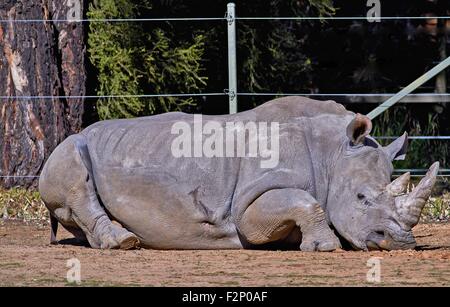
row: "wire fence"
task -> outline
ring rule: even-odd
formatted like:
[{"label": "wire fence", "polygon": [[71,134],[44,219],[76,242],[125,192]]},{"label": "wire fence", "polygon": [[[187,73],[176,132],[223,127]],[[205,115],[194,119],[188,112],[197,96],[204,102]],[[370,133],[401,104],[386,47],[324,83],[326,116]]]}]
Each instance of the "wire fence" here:
[{"label": "wire fence", "polygon": [[157,22],[180,21],[223,21],[227,20],[226,17],[201,17],[199,18],[118,18],[96,19],[78,19],[74,18],[68,19],[20,19],[0,20],[0,23],[41,23],[45,22],[56,23],[109,23],[132,22]]},{"label": "wire fence", "polygon": [[[39,23],[108,23],[131,22],[184,22],[227,21],[228,23],[236,21],[281,21],[285,20],[290,21],[348,21],[355,20],[372,22],[377,21],[408,20],[445,20],[450,19],[450,16],[379,16],[375,17],[361,16],[318,16],[314,17],[302,16],[280,17],[240,17],[228,13],[223,17],[174,18],[124,18],[90,19],[73,18],[63,19],[16,19],[0,20],[0,24],[11,23],[20,23],[24,24]],[[0,96],[0,100],[45,100],[60,99],[69,100],[81,99],[85,100],[141,98],[176,97],[196,97],[219,96],[295,96],[318,97],[382,97],[391,98],[395,96],[395,93],[287,93],[249,93],[233,91],[227,89],[222,92],[212,93],[198,93],[154,94],[132,95],[94,95],[70,96]],[[413,97],[420,98],[416,101],[400,101],[400,103],[429,103],[430,101],[420,101],[421,98],[427,98],[431,97],[443,103],[450,102],[450,93],[419,93],[417,94],[410,94],[406,97]],[[450,136],[409,136],[408,138],[414,140],[450,140]],[[393,174],[412,172],[412,176],[422,176],[428,170],[424,169],[396,169]],[[439,173],[440,177],[450,177],[450,169],[441,169]],[[0,178],[39,178],[39,176],[0,176]],[[381,140],[390,140],[398,138],[393,136],[381,136],[375,138]],[[345,103],[362,103],[359,101],[354,101],[350,100]],[[364,103],[377,103],[377,101],[364,101]]]},{"label": "wire fence", "polygon": [[[58,23],[110,23],[133,22],[163,22],[186,21],[190,22],[201,21],[228,21],[228,17],[207,17],[177,18],[179,17],[171,18],[116,18],[94,19],[79,19],[75,18],[65,19],[10,19],[6,20],[4,19],[0,20],[0,23],[41,23],[45,22]],[[450,19],[450,16],[382,16],[378,17],[356,16],[343,16],[331,17],[325,16],[321,17],[319,16],[315,17],[299,16],[291,16],[287,17],[234,17],[235,20],[242,21],[267,21],[276,20],[281,21],[285,20],[290,21],[330,21],[335,20],[337,21],[342,20],[346,21],[357,20],[363,21],[378,20],[382,21],[397,20],[432,20],[430,19],[445,20]]]},{"label": "wire fence", "polygon": [[[345,97],[374,97],[378,96],[389,97],[396,95],[395,93],[244,93],[238,92],[237,95],[248,96],[335,96],[340,97],[338,96]],[[420,97],[425,97],[429,96],[436,97],[450,97],[450,93],[419,93],[415,94],[411,94],[407,96]]]},{"label": "wire fence", "polygon": [[6,100],[10,99],[17,100],[37,100],[60,99],[68,100],[83,99],[117,99],[124,98],[122,99],[133,98],[147,98],[170,97],[191,97],[214,96],[225,96],[229,95],[225,92],[220,93],[206,93],[176,94],[152,94],[130,95],[95,95],[75,96],[77,95],[66,96],[62,95],[62,96],[55,95],[51,96],[0,96],[0,100]]},{"label": "wire fence", "polygon": [[[147,98],[170,97],[192,97],[215,96],[229,96],[228,89],[224,89],[223,92],[209,93],[188,93],[166,94],[152,94],[120,95],[83,95],[79,96],[75,95],[55,95],[47,96],[43,95],[35,96],[30,95],[10,96],[0,96],[0,100],[38,100],[61,99],[69,100],[82,99],[103,99],[136,98]],[[395,93],[253,93],[237,92],[236,96],[261,96],[284,97],[293,96],[316,97],[340,97],[344,98],[353,97],[382,97],[387,98],[395,96]],[[417,94],[411,94],[407,97],[426,98],[430,97],[439,98],[444,98],[445,100],[438,102],[450,102],[450,93],[419,93]],[[362,102],[351,101],[347,101],[344,103],[360,103]],[[365,101],[365,103],[377,103],[374,101]],[[419,100],[414,103],[425,103]],[[404,103],[411,103],[410,100]]]},{"label": "wire fence", "polygon": [[377,17],[359,16],[345,16],[329,17],[325,16],[321,17],[306,17],[301,16],[297,17],[235,17],[236,20],[253,21],[259,21],[282,20],[287,20],[296,21],[309,20],[314,21],[344,20],[348,21],[352,20],[369,21],[378,20],[382,21],[393,20],[421,20],[438,19],[436,20],[444,19],[442,20],[450,19],[450,16],[381,16]]}]

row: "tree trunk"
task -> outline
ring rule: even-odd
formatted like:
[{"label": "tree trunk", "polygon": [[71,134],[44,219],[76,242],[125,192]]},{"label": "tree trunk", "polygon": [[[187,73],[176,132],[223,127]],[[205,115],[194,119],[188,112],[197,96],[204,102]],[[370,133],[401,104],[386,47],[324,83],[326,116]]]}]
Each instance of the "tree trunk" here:
[{"label": "tree trunk", "polygon": [[[66,99],[60,96],[85,96],[85,49],[83,24],[79,22],[50,22],[65,19],[77,9],[83,10],[82,0],[3,0],[0,7],[0,150],[0,185],[7,188],[15,186],[36,187],[37,177],[46,159],[55,147],[69,135],[80,131],[84,99]],[[31,22],[22,22],[27,19]]]}]

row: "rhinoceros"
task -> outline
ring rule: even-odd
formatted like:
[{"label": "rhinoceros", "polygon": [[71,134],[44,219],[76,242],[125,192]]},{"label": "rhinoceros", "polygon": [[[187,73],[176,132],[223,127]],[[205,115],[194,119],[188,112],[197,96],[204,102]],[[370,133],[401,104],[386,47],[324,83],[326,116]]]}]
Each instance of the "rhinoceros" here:
[{"label": "rhinoceros", "polygon": [[[51,242],[55,244],[58,223],[93,248],[209,249],[295,248],[304,251],[331,251],[341,248],[341,244],[359,250],[383,250],[412,249],[416,245],[412,229],[418,222],[425,203],[429,197],[439,169],[439,162],[434,163],[419,184],[407,194],[410,174],[406,173],[391,182],[393,160],[405,158],[408,140],[406,133],[385,148],[369,135],[373,125],[368,117],[348,111],[341,105],[333,101],[317,101],[302,97],[287,97],[273,100],[251,110],[231,115],[203,116],[203,122],[215,121],[225,130],[225,123],[278,123],[278,163],[271,167],[261,167],[262,156],[173,155],[173,142],[180,137],[172,128],[181,122],[188,127],[195,125],[194,115],[178,112],[140,118],[99,121],[78,134],[70,136],[57,147],[44,165],[39,182],[39,190],[51,216]],[[261,138],[272,139],[273,135],[266,134]],[[253,141],[250,136],[246,139],[247,145]]]}]

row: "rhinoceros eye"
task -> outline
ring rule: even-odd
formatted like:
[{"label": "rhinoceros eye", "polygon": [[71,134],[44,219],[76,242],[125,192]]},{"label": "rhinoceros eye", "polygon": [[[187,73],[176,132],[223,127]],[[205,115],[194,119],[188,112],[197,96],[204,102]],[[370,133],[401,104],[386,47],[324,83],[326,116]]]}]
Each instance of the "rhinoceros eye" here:
[{"label": "rhinoceros eye", "polygon": [[357,197],[359,200],[364,200],[366,198],[364,194],[363,193],[359,193],[358,192]]}]

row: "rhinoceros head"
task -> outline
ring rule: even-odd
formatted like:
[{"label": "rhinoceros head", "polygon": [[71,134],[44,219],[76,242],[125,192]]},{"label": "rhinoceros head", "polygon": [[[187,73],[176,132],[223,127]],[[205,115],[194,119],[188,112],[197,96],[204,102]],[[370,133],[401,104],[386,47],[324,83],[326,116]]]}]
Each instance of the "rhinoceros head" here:
[{"label": "rhinoceros head", "polygon": [[389,250],[414,248],[416,243],[411,230],[418,222],[423,208],[431,193],[439,167],[439,162],[433,164],[426,175],[417,186],[408,193],[410,174],[406,173],[391,182],[391,176],[393,171],[392,160],[404,159],[407,146],[407,137],[406,133],[386,147],[380,145],[369,136],[373,124],[368,117],[358,114],[350,123],[347,128],[347,137],[343,144],[338,156],[333,163],[334,167],[332,172],[326,210],[331,223],[338,233],[356,249],[366,250],[379,249]]}]

